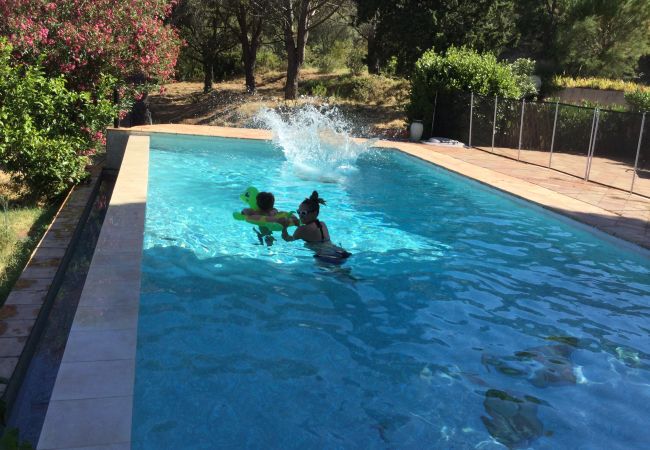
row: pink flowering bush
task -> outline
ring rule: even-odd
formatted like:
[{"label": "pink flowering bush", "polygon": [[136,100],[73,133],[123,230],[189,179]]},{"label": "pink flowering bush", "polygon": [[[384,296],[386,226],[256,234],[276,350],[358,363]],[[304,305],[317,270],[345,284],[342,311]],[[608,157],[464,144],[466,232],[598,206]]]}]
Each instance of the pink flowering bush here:
[{"label": "pink flowering bush", "polygon": [[92,90],[104,75],[111,75],[120,82],[157,83],[172,79],[181,41],[175,30],[164,22],[170,14],[173,3],[168,0],[0,0],[0,34],[7,36],[14,49],[14,56],[21,61],[29,63],[40,61],[50,76],[64,74],[69,82],[69,86],[77,90]]},{"label": "pink flowering bush", "polygon": [[12,46],[0,37],[0,170],[8,172],[16,182],[26,185],[36,197],[53,197],[63,192],[70,186],[82,180],[86,175],[85,167],[89,161],[88,156],[93,154],[104,139],[103,130],[117,112],[117,107],[108,99],[114,79],[105,77],[97,81],[94,94],[67,89],[67,80],[61,75],[57,77],[47,77],[39,64],[28,65],[11,59]]}]

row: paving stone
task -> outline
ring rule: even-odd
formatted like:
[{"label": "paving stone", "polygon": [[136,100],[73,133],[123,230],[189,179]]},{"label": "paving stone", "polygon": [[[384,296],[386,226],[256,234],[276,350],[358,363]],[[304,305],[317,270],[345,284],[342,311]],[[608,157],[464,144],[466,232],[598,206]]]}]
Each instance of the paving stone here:
[{"label": "paving stone", "polygon": [[0,320],[5,320],[9,319],[14,320],[35,320],[40,310],[40,306],[31,304],[23,305],[6,304],[0,308]]},{"label": "paving stone", "polygon": [[54,401],[50,402],[38,445],[38,450],[48,450],[117,444],[131,441],[132,396],[95,399],[69,400]]},{"label": "paving stone", "polygon": [[69,362],[107,361],[110,360],[127,359],[131,359],[135,358],[136,350],[137,330],[134,329],[130,330],[114,330],[82,332],[71,332],[67,342],[63,361]]},{"label": "paving stone", "polygon": [[0,378],[7,380],[11,377],[13,373],[18,362],[18,357],[4,357],[0,359]]},{"label": "paving stone", "polygon": [[0,358],[13,357],[18,357],[21,355],[27,340],[26,336],[22,337],[0,337]]},{"label": "paving stone", "polygon": [[52,279],[34,278],[29,278],[21,276],[14,285],[13,290],[34,291],[41,291],[48,290],[51,284]]},{"label": "paving stone", "polygon": [[44,301],[48,291],[33,291],[13,290],[9,295],[5,301],[5,305],[42,305]]},{"label": "paving stone", "polygon": [[38,267],[31,265],[22,272],[21,276],[24,276],[30,279],[36,279],[40,278],[43,279],[52,280],[55,274],[57,273],[58,267]]},{"label": "paving stone", "polygon": [[0,321],[0,337],[17,337],[28,336],[31,331],[35,322],[35,319],[31,320],[15,320],[9,319]]},{"label": "paving stone", "polygon": [[55,388],[52,394],[52,401],[63,400],[114,397],[132,395],[133,391],[135,372],[135,354],[132,359],[120,360],[73,362],[62,362],[58,371]]}]

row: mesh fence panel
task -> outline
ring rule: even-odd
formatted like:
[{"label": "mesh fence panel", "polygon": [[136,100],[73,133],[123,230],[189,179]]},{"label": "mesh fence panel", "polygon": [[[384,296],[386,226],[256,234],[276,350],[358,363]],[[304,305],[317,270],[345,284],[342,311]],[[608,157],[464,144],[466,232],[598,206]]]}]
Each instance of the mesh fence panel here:
[{"label": "mesh fence panel", "polygon": [[492,147],[492,138],[494,115],[494,109],[495,97],[485,97],[474,94],[474,102],[472,126],[472,146],[485,150],[491,151]]},{"label": "mesh fence panel", "polygon": [[594,109],[561,104],[559,106],[554,148],[551,165],[552,168],[575,176],[584,177],[586,172],[587,156],[590,144],[594,115]]},{"label": "mesh fence panel", "polygon": [[513,158],[517,158],[519,139],[519,133],[521,118],[521,108],[522,102],[518,101],[499,98],[497,104],[497,114],[494,141],[494,153]]},{"label": "mesh fence panel", "polygon": [[553,134],[553,127],[556,105],[551,103],[546,103],[536,102],[534,103],[526,103],[524,110],[524,114],[522,140],[520,159],[527,162],[546,167],[548,164],[552,138]]},{"label": "mesh fence panel", "polygon": [[[633,192],[646,196],[650,196],[650,115],[646,114],[643,133],[639,155],[635,181],[634,184]],[[637,138],[637,146],[638,144],[638,136]]]},{"label": "mesh fence panel", "polygon": [[[452,138],[477,148],[544,167],[549,166],[553,169],[582,178],[587,174],[589,147],[594,144],[589,176],[590,180],[628,191],[632,186],[634,162],[642,119],[640,114],[605,110],[599,111],[597,121],[594,109],[558,103],[531,102],[474,95],[462,92],[438,93],[433,136]],[[634,192],[650,197],[650,116],[644,122],[644,131],[634,185]],[[470,135],[470,114],[471,118],[471,140]]]},{"label": "mesh fence panel", "polygon": [[598,114],[598,123],[589,172],[589,180],[627,190],[631,187],[635,157],[642,116],[638,114],[601,110]]},{"label": "mesh fence panel", "polygon": [[433,136],[451,138],[467,144],[469,136],[470,108],[471,94],[465,93],[439,92],[438,94],[435,118],[433,129]]}]

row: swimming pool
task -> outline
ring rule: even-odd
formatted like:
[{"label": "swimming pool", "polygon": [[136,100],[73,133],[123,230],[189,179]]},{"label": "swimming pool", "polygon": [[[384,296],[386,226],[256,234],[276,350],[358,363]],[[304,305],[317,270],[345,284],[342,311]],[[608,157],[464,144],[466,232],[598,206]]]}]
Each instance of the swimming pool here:
[{"label": "swimming pool", "polygon": [[[649,372],[650,262],[647,257],[483,186],[396,151],[366,152],[337,184],[300,179],[280,151],[265,141],[152,136],[138,336],[132,439],[134,449],[225,448],[496,448],[500,446],[546,448],[629,448],[646,446],[650,381]],[[274,193],[278,209],[293,209],[316,188],[328,204],[320,210],[334,240],[354,254],[342,268],[318,264],[304,245],[277,241],[270,247],[260,244],[251,226],[231,219],[232,211],[243,208],[238,195],[250,184]]]}]

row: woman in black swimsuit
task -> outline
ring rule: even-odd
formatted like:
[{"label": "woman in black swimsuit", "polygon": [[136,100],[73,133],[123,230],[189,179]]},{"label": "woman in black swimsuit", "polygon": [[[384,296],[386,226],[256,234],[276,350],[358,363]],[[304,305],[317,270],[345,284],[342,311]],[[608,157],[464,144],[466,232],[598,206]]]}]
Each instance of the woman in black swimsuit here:
[{"label": "woman in black swimsuit", "polygon": [[317,191],[314,191],[309,198],[305,199],[300,205],[298,209],[298,213],[299,219],[293,218],[294,224],[299,225],[292,236],[288,234],[287,229],[288,223],[285,221],[282,233],[282,238],[286,241],[302,240],[308,243],[316,252],[315,257],[332,262],[339,263],[349,257],[350,253],[330,243],[330,237],[328,229],[325,223],[318,220],[320,205],[326,205],[325,199],[319,198]]}]

